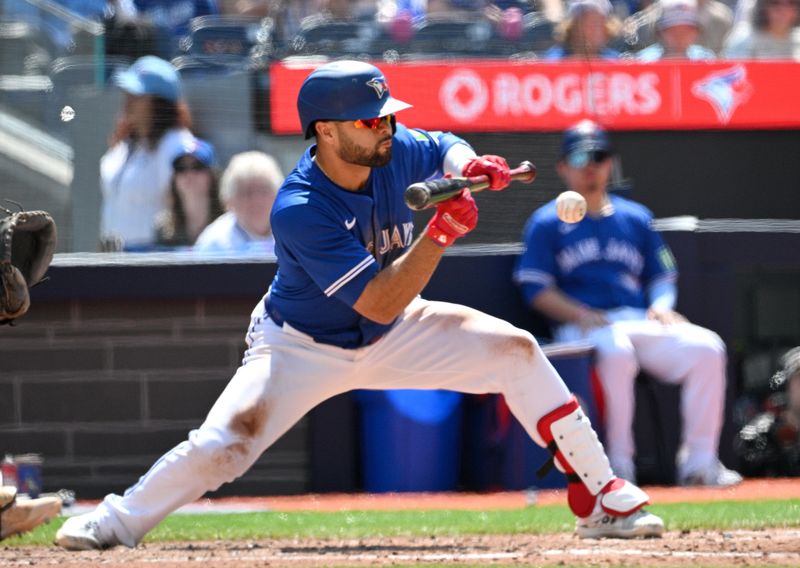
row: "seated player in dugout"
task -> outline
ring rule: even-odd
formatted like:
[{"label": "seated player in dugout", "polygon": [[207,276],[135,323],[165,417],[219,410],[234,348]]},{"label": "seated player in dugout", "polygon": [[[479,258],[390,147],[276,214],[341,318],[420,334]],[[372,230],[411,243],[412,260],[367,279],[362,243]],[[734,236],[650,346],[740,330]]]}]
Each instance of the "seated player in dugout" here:
[{"label": "seated player in dugout", "polygon": [[677,480],[682,485],[728,486],[741,482],[741,475],[726,468],[718,459],[718,444],[723,421],[726,385],[726,348],[718,334],[691,323],[676,311],[678,271],[671,251],[652,226],[653,214],[641,204],[607,192],[614,152],[606,130],[588,119],[569,128],[563,136],[557,170],[568,189],[585,197],[588,215],[573,224],[558,219],[555,200],[536,210],[527,222],[522,239],[525,247],[513,274],[529,306],[550,318],[556,341],[589,340],[596,348],[596,368],[604,391],[606,448],[616,476],[635,482],[633,422],[635,380],[641,369],[663,382],[681,385],[682,445],[677,457]]},{"label": "seated player in dugout", "polygon": [[447,249],[477,226],[478,208],[468,190],[440,204],[424,231],[414,239],[412,213],[404,201],[404,190],[410,184],[446,174],[464,176],[487,175],[491,190],[503,190],[512,179],[506,159],[493,155],[478,156],[466,141],[452,134],[405,128],[394,115],[412,106],[391,96],[385,76],[376,66],[356,61],[338,61],[317,67],[303,82],[296,101],[305,138],[314,138],[280,188],[271,215],[278,269],[269,289],[253,310],[243,361],[202,425],[162,458],[123,495],[108,495],[94,511],[68,519],[56,534],[56,544],[68,549],[100,549],[122,544],[133,548],[168,514],[244,474],[267,448],[318,403],[351,389],[447,389],[469,393],[503,393],[510,409],[535,441],[553,452],[556,465],[568,476],[568,502],[577,519],[577,534],[583,537],[659,536],[663,533],[663,520],[643,509],[649,497],[636,485],[616,477],[587,417],[529,332],[465,306],[422,299],[420,295]]}]

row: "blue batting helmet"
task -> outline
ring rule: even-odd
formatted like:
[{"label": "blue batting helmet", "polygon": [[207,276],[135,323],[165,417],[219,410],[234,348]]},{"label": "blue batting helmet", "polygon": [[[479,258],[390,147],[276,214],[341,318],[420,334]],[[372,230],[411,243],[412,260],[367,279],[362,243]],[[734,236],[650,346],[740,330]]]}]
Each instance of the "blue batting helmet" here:
[{"label": "blue batting helmet", "polygon": [[581,121],[567,129],[564,133],[562,140],[560,155],[561,159],[577,151],[590,152],[597,151],[613,154],[613,147],[606,131],[599,125],[593,121],[587,119]]},{"label": "blue batting helmet", "polygon": [[320,120],[352,120],[382,117],[413,106],[390,96],[387,83],[381,71],[373,65],[358,61],[342,60],[323,65],[314,70],[303,82],[298,95],[297,104],[302,128],[306,139],[310,138],[313,132],[313,122]]}]

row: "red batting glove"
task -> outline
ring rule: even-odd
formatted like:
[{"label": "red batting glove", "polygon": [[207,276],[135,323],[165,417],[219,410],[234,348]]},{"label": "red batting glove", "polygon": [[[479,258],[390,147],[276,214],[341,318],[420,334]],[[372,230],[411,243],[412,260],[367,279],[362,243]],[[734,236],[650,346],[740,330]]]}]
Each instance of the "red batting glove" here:
[{"label": "red batting glove", "polygon": [[437,205],[437,211],[428,224],[425,232],[435,243],[443,247],[448,247],[454,243],[456,239],[462,237],[475,228],[478,220],[478,208],[469,190],[465,188],[459,195]]},{"label": "red batting glove", "polygon": [[489,180],[489,185],[488,189],[495,191],[501,190],[508,186],[511,181],[511,175],[509,166],[504,157],[493,155],[485,155],[473,158],[464,166],[462,173],[463,177],[472,177],[482,175],[488,176]]}]

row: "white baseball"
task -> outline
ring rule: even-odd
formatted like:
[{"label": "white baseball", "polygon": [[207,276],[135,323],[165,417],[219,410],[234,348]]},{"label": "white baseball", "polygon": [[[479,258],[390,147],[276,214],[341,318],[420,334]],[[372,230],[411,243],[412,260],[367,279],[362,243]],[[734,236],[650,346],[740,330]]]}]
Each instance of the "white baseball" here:
[{"label": "white baseball", "polygon": [[587,204],[585,198],[580,194],[574,191],[565,191],[558,195],[556,199],[556,212],[560,220],[566,223],[576,223],[581,221],[585,216],[587,209]]},{"label": "white baseball", "polygon": [[74,109],[70,106],[64,106],[61,111],[60,116],[61,120],[65,122],[69,122],[75,117],[75,113]]}]

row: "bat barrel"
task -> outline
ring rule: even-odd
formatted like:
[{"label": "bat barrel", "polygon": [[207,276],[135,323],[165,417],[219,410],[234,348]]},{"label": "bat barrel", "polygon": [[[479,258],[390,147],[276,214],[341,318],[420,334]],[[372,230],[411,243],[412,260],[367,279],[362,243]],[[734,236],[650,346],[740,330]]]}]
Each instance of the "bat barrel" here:
[{"label": "bat barrel", "polygon": [[407,187],[404,194],[404,198],[407,205],[410,209],[418,211],[426,208],[429,206],[431,199],[431,192],[424,182],[420,183],[415,183]]}]

